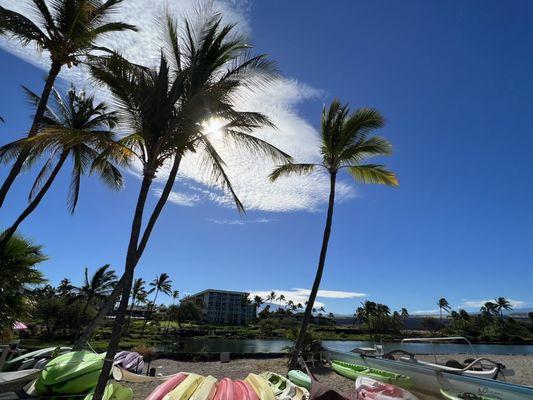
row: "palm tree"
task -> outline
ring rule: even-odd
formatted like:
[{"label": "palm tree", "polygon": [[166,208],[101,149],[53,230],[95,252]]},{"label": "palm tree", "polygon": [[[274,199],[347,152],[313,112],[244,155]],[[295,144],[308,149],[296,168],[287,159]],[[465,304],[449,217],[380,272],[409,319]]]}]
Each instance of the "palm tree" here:
[{"label": "palm tree", "polygon": [[[0,253],[7,242],[16,231],[21,223],[35,210],[49,189],[67,160],[72,159],[71,181],[68,199],[68,209],[73,213],[78,201],[80,188],[81,176],[90,172],[97,172],[100,178],[109,186],[114,189],[121,189],[123,182],[122,175],[116,167],[105,157],[101,157],[102,153],[112,142],[114,135],[112,131],[117,121],[117,116],[115,112],[109,112],[106,103],[95,104],[93,96],[86,96],[83,91],[77,92],[72,86],[64,99],[57,91],[53,90],[53,105],[47,109],[42,118],[38,135],[15,141],[0,148],[0,160],[13,159],[25,152],[26,158],[31,159],[37,158],[46,152],[50,155],[37,177],[29,197],[30,202],[11,226],[0,237]],[[40,101],[37,95],[26,89],[29,99],[35,103]],[[93,162],[98,158],[98,163]]]},{"label": "palm tree", "polygon": [[67,298],[67,299],[72,297],[73,293],[73,291],[75,288],[72,284],[72,282],[67,278],[63,278],[65,279],[62,279],[59,285],[56,290],[56,292],[60,297]]},{"label": "palm tree", "polygon": [[[106,357],[111,360],[116,351],[134,270],[145,249],[152,231],[173,187],[182,157],[193,151],[201,160],[200,168],[207,168],[207,176],[212,182],[230,193],[238,209],[243,212],[244,208],[234,190],[225,169],[225,164],[212,141],[212,136],[222,136],[228,145],[234,145],[254,155],[280,161],[291,159],[288,155],[266,142],[250,134],[257,128],[272,125],[268,118],[260,113],[239,111],[234,109],[234,100],[241,89],[254,90],[270,80],[275,70],[265,55],[249,56],[250,47],[241,36],[232,36],[233,25],[221,26],[221,16],[217,14],[210,18],[202,19],[202,24],[195,29],[189,21],[185,21],[184,37],[179,36],[175,22],[167,17],[167,36],[172,48],[161,54],[159,68],[147,69],[132,65],[117,56],[112,56],[94,66],[92,70],[94,77],[109,88],[130,132],[118,143],[131,149],[142,168],[142,181],[134,214],[126,258],[122,290],[126,295],[122,297],[114,324],[112,337]],[[162,192],[142,232],[141,228],[148,194],[157,172],[163,165],[170,165],[170,170]],[[101,395],[112,363],[105,361],[95,398]],[[218,121],[216,132],[212,130],[214,118]],[[172,67],[167,60],[166,54],[170,54]]]},{"label": "palm tree", "polygon": [[[177,299],[178,299],[180,294],[179,290],[173,290],[171,294],[172,300],[172,307],[174,308],[176,300]],[[167,329],[166,333],[168,334],[170,327],[171,322],[171,318],[169,316],[168,322]]]},{"label": "palm tree", "polygon": [[254,304],[255,304],[257,309],[259,309],[264,302],[263,298],[261,296],[257,295],[255,295],[254,298]]},{"label": "palm tree", "polygon": [[151,316],[156,303],[159,292],[169,295],[172,293],[171,284],[172,282],[169,277],[167,273],[163,273],[159,275],[149,284],[153,288],[147,293],[155,292],[151,307],[150,308],[149,313],[147,318],[145,318],[141,332],[141,336],[143,336],[146,325],[148,320]]},{"label": "palm tree", "polygon": [[[30,4],[34,12],[34,22],[26,16],[0,6],[0,35],[10,36],[19,40],[22,46],[34,44],[40,49],[48,51],[50,58],[50,68],[42,91],[28,136],[33,137],[38,133],[55,80],[63,66],[75,66],[96,50],[111,52],[107,48],[95,46],[96,41],[106,34],[128,30],[137,30],[134,26],[120,22],[109,22],[109,16],[117,12],[123,0],[55,0],[48,6],[44,0],[31,0]],[[29,154],[27,149],[19,153],[6,179],[0,189],[0,208],[10,188],[26,161]]]},{"label": "palm tree", "polygon": [[145,282],[142,278],[138,278],[133,281],[131,292],[131,302],[129,315],[128,320],[124,329],[124,334],[126,334],[129,328],[135,305],[140,302],[144,299],[146,299],[147,293],[145,287]]},{"label": "palm tree", "polygon": [[503,319],[503,310],[511,311],[513,308],[510,302],[510,301],[503,297],[498,297],[500,298],[495,299],[494,303],[496,306],[496,310],[500,315],[500,319],[504,320]]},{"label": "palm tree", "polygon": [[480,313],[484,316],[490,318],[491,318],[495,315],[499,315],[499,313],[497,309],[497,304],[490,301],[489,301],[484,303],[484,304],[480,309]]},{"label": "palm tree", "polygon": [[459,314],[462,320],[466,321],[470,320],[470,316],[468,312],[467,311],[463,309],[459,309]]},{"label": "palm tree", "polygon": [[409,319],[409,313],[407,309],[405,308],[401,308],[400,313],[401,319],[405,321],[405,319],[406,321],[408,317]]},{"label": "palm tree", "polygon": [[94,274],[89,279],[88,268],[85,268],[84,277],[84,283],[82,287],[78,289],[78,296],[85,299],[84,307],[82,312],[82,316],[85,317],[87,313],[87,310],[91,302],[96,299],[102,299],[110,294],[117,282],[117,277],[114,270],[110,269],[110,264],[105,264],[96,270]]},{"label": "palm tree", "polygon": [[391,146],[389,142],[379,137],[368,137],[372,131],[384,125],[384,119],[378,111],[373,109],[362,108],[351,113],[348,105],[342,105],[338,100],[334,100],[328,108],[324,108],[322,115],[321,134],[321,163],[311,163],[301,164],[287,163],[276,168],[270,175],[272,181],[276,180],[282,176],[293,174],[307,174],[320,169],[327,171],[330,179],[330,186],[328,208],[320,255],[316,274],[293,355],[289,366],[292,370],[297,366],[298,353],[301,349],[320,284],[324,268],[332,223],[335,198],[335,191],[337,175],[341,170],[346,169],[359,183],[374,183],[394,186],[399,185],[396,176],[382,165],[364,163],[369,157],[391,154]]},{"label": "palm tree", "polygon": [[279,296],[277,300],[279,301],[281,307],[286,301],[286,299],[284,295],[282,294],[280,295]]},{"label": "palm tree", "polygon": [[271,291],[270,294],[267,295],[266,300],[266,301],[271,303],[271,304],[276,300],[278,299],[277,295],[275,291]]},{"label": "palm tree", "polygon": [[442,324],[442,314],[443,310],[447,312],[448,312],[452,309],[451,308],[448,302],[445,298],[440,298],[437,303],[438,308],[439,306],[440,322],[441,326]]},{"label": "palm tree", "polygon": [[45,280],[40,271],[36,270],[36,265],[48,259],[42,252],[41,246],[37,246],[20,236],[14,235],[7,244],[5,251],[4,256],[0,258],[0,281],[2,285],[0,293],[0,334],[11,331],[14,323],[19,320],[30,316],[31,309],[33,305],[33,300],[28,286],[42,284]]}]

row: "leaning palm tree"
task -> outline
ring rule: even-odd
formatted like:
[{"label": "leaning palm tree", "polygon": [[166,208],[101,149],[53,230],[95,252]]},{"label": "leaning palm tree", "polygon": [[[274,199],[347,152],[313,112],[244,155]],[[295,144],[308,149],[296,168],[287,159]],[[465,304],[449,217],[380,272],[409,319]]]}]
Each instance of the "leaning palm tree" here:
[{"label": "leaning palm tree", "polygon": [[[72,86],[66,96],[62,97],[56,90],[52,93],[53,101],[42,117],[42,122],[37,135],[12,142],[0,148],[0,161],[14,159],[24,152],[30,160],[46,154],[50,155],[37,177],[29,196],[29,203],[14,222],[0,237],[0,255],[5,245],[21,224],[37,207],[42,200],[68,159],[72,159],[71,181],[68,199],[68,207],[71,213],[75,210],[78,200],[82,175],[95,171],[107,185],[114,189],[120,189],[123,183],[122,174],[108,159],[100,155],[112,143],[114,136],[113,129],[117,121],[116,113],[108,110],[106,103],[95,103],[94,96],[88,96],[82,91],[78,92]],[[41,99],[30,90],[25,89],[30,100],[37,105]],[[93,163],[98,157],[98,163]]]},{"label": "leaning palm tree", "polygon": [[448,312],[452,309],[451,308],[448,302],[445,298],[440,298],[437,303],[438,308],[439,306],[440,323],[442,326],[442,316],[443,310],[447,312]]},{"label": "leaning palm tree", "polygon": [[507,299],[503,297],[500,297],[494,300],[494,302],[496,311],[499,313],[501,319],[503,320],[503,311],[505,310],[509,311],[513,309],[511,302]]},{"label": "leaning palm tree", "polygon": [[[178,299],[180,294],[179,290],[173,290],[171,294],[172,300],[172,307],[174,310],[175,303],[177,299]],[[171,318],[169,316],[168,321],[166,333],[168,334],[170,329],[171,322]]]},{"label": "leaning palm tree", "polygon": [[[151,307],[149,311],[148,317],[150,317],[156,304],[157,298],[160,292],[170,296],[171,292],[172,292],[171,285],[172,282],[169,277],[167,273],[162,273],[155,278],[149,285],[153,288],[148,292],[155,292],[154,297],[151,303]],[[141,338],[144,334],[144,332],[148,319],[148,318],[145,318],[141,332]]]},{"label": "leaning palm tree", "polygon": [[[111,50],[94,45],[98,39],[106,34],[128,30],[137,30],[134,26],[120,22],[112,22],[108,20],[110,15],[116,13],[122,0],[53,0],[48,7],[46,0],[32,0],[28,2],[34,14],[33,21],[26,16],[0,6],[0,34],[18,39],[22,46],[34,44],[40,49],[48,51],[50,58],[50,68],[36,110],[31,127],[28,133],[28,137],[34,136],[38,133],[55,80],[63,66],[71,67],[83,62],[86,56],[97,51],[111,52]],[[0,189],[0,208],[11,186],[25,164],[29,153],[27,149],[18,155],[9,173]]]},{"label": "leaning palm tree", "polygon": [[[259,113],[236,110],[234,103],[242,89],[254,90],[270,80],[275,70],[265,55],[249,56],[250,46],[242,37],[233,35],[234,25],[222,25],[220,15],[215,15],[211,18],[203,19],[201,25],[195,28],[187,20],[181,37],[174,21],[168,17],[166,33],[171,45],[161,56],[158,69],[147,69],[132,65],[115,55],[92,67],[94,77],[109,88],[130,132],[118,143],[131,149],[141,168],[141,185],[132,223],[121,290],[115,292],[115,297],[122,293],[106,358],[111,361],[117,349],[135,268],[145,249],[153,229],[173,187],[182,158],[193,151],[201,160],[198,168],[206,168],[207,176],[217,186],[228,191],[239,210],[243,211],[244,207],[234,190],[226,171],[224,161],[218,152],[212,137],[222,137],[225,142],[258,157],[265,157],[282,162],[289,160],[289,156],[270,144],[252,135],[253,131],[261,126],[273,126],[267,117]],[[157,173],[165,165],[170,165],[170,170],[160,197],[147,221],[143,233],[141,230],[147,197]],[[96,400],[102,395],[112,362],[105,361],[95,395]],[[79,340],[85,340],[92,332],[88,330]]]},{"label": "leaning palm tree", "polygon": [[359,183],[374,183],[394,186],[398,184],[396,176],[382,165],[363,163],[370,157],[391,154],[391,144],[384,139],[375,136],[369,137],[372,131],[384,125],[384,120],[380,113],[373,109],[362,108],[350,113],[349,105],[342,105],[338,100],[334,100],[328,108],[324,108],[322,115],[320,152],[322,158],[320,163],[313,163],[299,164],[287,163],[276,168],[269,177],[273,181],[285,175],[298,174],[307,174],[319,169],[324,170],[329,174],[330,181],[329,200],[325,227],[317,271],[301,326],[300,331],[290,363],[291,369],[297,367],[298,353],[302,347],[323,273],[333,218],[336,182],[339,172],[346,169]]},{"label": "leaning palm tree", "polygon": [[117,282],[117,277],[114,270],[110,269],[110,264],[106,264],[97,269],[90,278],[88,274],[88,268],[85,268],[84,277],[84,283],[78,290],[78,297],[83,298],[85,301],[82,313],[83,318],[86,316],[89,305],[96,299],[102,299],[110,294]]}]

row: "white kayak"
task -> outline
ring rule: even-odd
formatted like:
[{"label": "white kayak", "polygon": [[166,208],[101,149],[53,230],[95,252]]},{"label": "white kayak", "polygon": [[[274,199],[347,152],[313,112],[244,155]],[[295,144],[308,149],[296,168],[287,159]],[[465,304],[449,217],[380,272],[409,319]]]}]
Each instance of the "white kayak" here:
[{"label": "white kayak", "polygon": [[416,396],[404,389],[394,385],[384,383],[368,377],[361,376],[356,379],[355,384],[356,391],[359,399],[380,400],[392,400],[396,399],[419,400]]}]

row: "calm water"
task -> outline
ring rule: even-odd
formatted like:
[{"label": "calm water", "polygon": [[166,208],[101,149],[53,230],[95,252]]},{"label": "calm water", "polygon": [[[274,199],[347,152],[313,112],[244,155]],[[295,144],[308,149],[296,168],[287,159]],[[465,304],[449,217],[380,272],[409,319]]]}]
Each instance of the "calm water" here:
[{"label": "calm water", "polygon": [[[214,338],[189,338],[175,343],[174,345],[163,348],[164,351],[185,352],[216,352],[257,353],[280,352],[293,343],[287,340],[234,339]],[[384,348],[385,352],[400,348],[415,353],[471,353],[471,349],[468,345],[460,344],[447,344],[409,343],[402,346],[398,343],[385,343]],[[533,345],[506,345],[484,344],[473,344],[474,352],[481,354],[533,354]],[[372,347],[373,343],[364,341],[323,341],[323,344],[328,347],[344,351],[348,351],[357,347]]]}]

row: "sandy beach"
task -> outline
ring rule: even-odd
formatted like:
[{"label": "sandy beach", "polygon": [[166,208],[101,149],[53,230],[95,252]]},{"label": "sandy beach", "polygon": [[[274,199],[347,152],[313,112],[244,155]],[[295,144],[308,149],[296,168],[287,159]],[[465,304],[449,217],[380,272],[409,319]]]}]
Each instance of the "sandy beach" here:
[{"label": "sandy beach", "polygon": [[[234,379],[244,379],[249,372],[258,373],[266,371],[272,371],[283,375],[287,374],[287,359],[247,359],[233,360],[229,363],[211,362],[182,362],[164,359],[152,361],[152,367],[156,368],[158,374],[169,375],[180,371],[193,372],[206,376],[211,375],[218,378],[228,377]],[[486,357],[502,362],[506,367],[515,371],[515,375],[508,378],[509,382],[533,386],[533,355],[487,355]],[[327,368],[317,367],[312,370],[320,381],[341,391],[353,391],[354,382],[338,375]],[[134,391],[134,399],[144,399],[156,387],[158,383],[145,383],[143,384],[130,384]],[[465,355],[451,355],[439,356],[440,360],[444,361],[451,358],[463,361]],[[433,356],[422,356],[421,358],[430,360]],[[428,397],[420,396],[421,399],[429,399]]]}]

